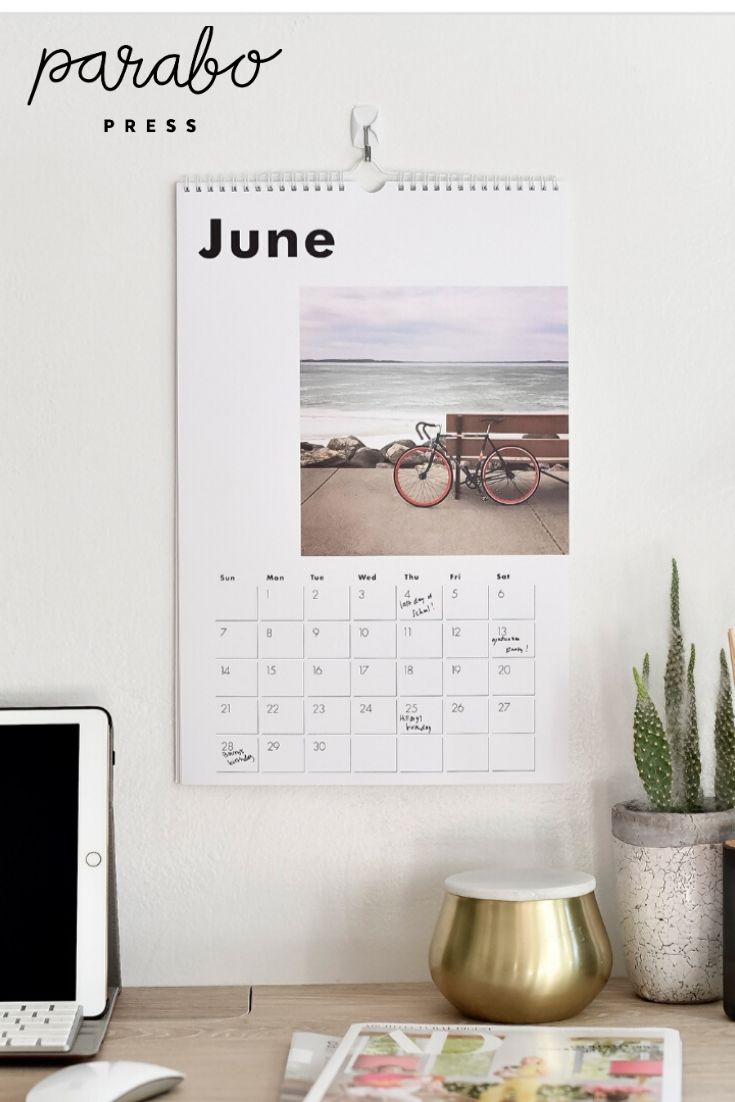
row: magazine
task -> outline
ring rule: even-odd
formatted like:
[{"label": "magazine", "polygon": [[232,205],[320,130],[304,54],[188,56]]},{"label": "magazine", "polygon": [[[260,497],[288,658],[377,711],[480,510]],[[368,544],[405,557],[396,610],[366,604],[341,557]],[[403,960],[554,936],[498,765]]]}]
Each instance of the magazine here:
[{"label": "magazine", "polygon": [[306,1102],[427,1102],[475,1100],[479,1102],[681,1102],[681,1044],[678,1032],[668,1029],[609,1029],[494,1026],[465,1024],[442,1025],[381,1023],[353,1024],[306,1095]]},{"label": "magazine", "polygon": [[295,1031],[292,1034],[290,1047],[278,1102],[303,1102],[305,1096],[340,1044],[341,1037],[310,1032]]}]

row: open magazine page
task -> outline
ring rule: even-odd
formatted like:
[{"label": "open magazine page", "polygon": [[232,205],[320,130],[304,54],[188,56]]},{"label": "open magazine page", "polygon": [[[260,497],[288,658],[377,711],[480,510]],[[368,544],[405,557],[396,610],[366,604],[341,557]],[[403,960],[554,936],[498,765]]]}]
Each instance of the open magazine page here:
[{"label": "open magazine page", "polygon": [[379,1023],[352,1025],[333,1057],[306,1097],[306,1102],[422,1102],[477,1100],[481,1102],[680,1102],[681,1095],[681,1047],[678,1032],[664,1029],[589,1029],[463,1025],[441,1026]]},{"label": "open magazine page", "polygon": [[278,1102],[301,1102],[339,1046],[341,1037],[307,1032],[293,1032],[291,1039],[291,1043]]}]

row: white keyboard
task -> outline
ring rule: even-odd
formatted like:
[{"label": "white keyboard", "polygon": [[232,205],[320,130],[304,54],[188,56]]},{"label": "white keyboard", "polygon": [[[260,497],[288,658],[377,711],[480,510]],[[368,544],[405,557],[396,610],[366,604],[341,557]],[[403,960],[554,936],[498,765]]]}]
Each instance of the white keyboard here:
[{"label": "white keyboard", "polygon": [[72,1048],[83,1018],[82,1005],[72,1002],[44,1002],[12,1003],[0,1002],[0,1058],[4,1055],[17,1055],[26,1052],[51,1051],[68,1052]]},{"label": "white keyboard", "polygon": [[183,776],[235,784],[331,784],[504,783],[557,779],[565,728],[566,654],[554,645],[563,626],[555,611],[565,600],[557,563],[523,563],[507,571],[418,572],[397,577],[394,570],[344,579],[344,570],[325,569],[324,575],[223,575],[216,581],[193,646],[182,658],[181,737]]}]

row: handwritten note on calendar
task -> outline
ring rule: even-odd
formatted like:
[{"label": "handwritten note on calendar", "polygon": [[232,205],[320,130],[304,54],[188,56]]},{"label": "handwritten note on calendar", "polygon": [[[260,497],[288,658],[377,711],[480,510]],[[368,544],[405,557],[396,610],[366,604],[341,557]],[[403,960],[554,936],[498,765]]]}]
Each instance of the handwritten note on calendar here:
[{"label": "handwritten note on calendar", "polygon": [[386,186],[372,195],[355,184],[304,189],[234,185],[220,189],[178,189],[178,780],[206,784],[486,784],[554,781],[566,777],[569,441],[565,200],[559,189],[522,186],[496,192],[470,182],[461,189]]}]

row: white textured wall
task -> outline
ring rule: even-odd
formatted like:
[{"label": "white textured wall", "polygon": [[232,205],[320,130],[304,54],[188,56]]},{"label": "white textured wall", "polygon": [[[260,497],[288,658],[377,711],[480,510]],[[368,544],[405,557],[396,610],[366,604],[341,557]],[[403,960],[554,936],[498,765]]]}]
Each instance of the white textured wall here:
[{"label": "white textured wall", "polygon": [[[285,50],[248,93],[219,88],[200,98],[168,90],[103,92],[74,82],[41,89],[31,110],[24,106],[40,48],[70,44],[81,52],[133,41],[149,57],[192,46],[205,19],[194,16],[2,16],[1,102],[2,400],[0,411],[2,582],[0,657],[3,703],[99,702],[112,710],[118,735],[117,805],[124,974],[128,983],[417,979],[425,977],[427,945],[447,872],[484,863],[572,864],[597,873],[604,913],[616,941],[608,823],[610,802],[636,791],[630,753],[631,665],[649,645],[659,674],[665,642],[667,559],[676,552],[683,573],[685,629],[700,644],[702,727],[709,729],[717,649],[735,616],[733,478],[735,209],[734,20],[729,17],[294,16],[216,18],[216,41],[228,61],[235,45]],[[347,122],[353,102],[379,103],[385,137],[376,156],[391,167],[558,173],[573,190],[572,397],[574,420],[572,711],[573,776],[567,785],[547,788],[391,789],[183,789],[172,782],[173,738],[174,374],[174,179],[187,172],[345,165],[351,160]],[[103,115],[198,118],[197,135],[101,134]]]}]

